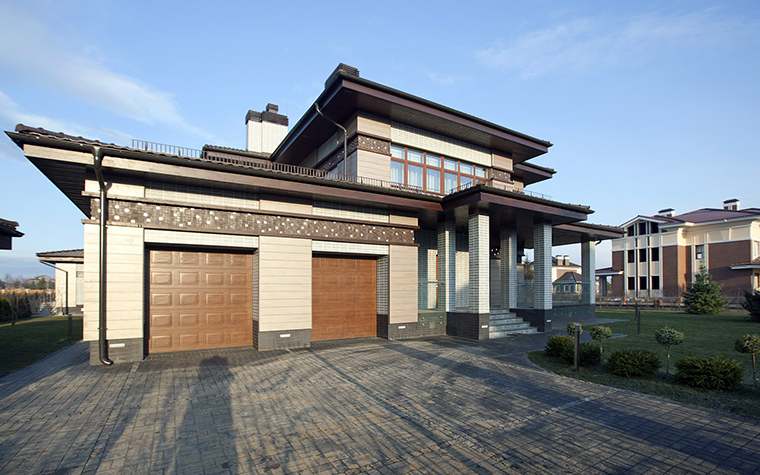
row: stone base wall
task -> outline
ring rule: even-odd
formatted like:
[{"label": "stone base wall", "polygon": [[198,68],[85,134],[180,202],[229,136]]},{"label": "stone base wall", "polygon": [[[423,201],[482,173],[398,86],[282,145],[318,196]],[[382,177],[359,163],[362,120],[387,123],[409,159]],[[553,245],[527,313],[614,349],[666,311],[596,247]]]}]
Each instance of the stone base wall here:
[{"label": "stone base wall", "polygon": [[298,348],[309,347],[311,344],[309,329],[301,329],[297,330],[287,330],[263,332],[257,332],[258,337],[254,342],[254,346],[257,350],[261,351],[277,349]]},{"label": "stone base wall", "polygon": [[377,315],[377,337],[391,340],[399,340],[440,336],[446,335],[446,316],[445,312],[428,312],[418,316],[418,322],[388,324],[388,315]]},{"label": "stone base wall", "polygon": [[[145,347],[143,338],[135,339],[108,340],[106,346],[107,351],[106,356],[116,364],[138,362],[143,360],[145,355]],[[99,358],[99,344],[97,340],[90,341],[90,365],[97,366],[102,364]]]},{"label": "stone base wall", "polygon": [[446,335],[478,340],[485,340],[489,339],[489,313],[480,313],[448,312],[447,316]]}]

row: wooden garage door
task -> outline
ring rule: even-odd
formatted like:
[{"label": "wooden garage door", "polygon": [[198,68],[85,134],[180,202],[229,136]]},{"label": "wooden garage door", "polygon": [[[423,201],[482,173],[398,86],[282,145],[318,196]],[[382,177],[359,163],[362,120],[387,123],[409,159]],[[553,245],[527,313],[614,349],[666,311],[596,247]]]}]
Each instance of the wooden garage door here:
[{"label": "wooden garage door", "polygon": [[314,257],[312,271],[312,324],[311,337],[312,341],[376,336],[377,331],[376,300],[377,289],[376,260],[371,258]]},{"label": "wooden garage door", "polygon": [[248,254],[151,250],[149,256],[149,353],[154,353],[243,346],[252,346],[252,256]]}]

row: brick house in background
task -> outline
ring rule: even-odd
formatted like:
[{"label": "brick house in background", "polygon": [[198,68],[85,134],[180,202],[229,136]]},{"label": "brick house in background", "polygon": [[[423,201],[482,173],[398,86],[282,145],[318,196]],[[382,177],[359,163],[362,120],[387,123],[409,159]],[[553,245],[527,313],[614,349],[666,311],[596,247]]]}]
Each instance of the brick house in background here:
[{"label": "brick house in background", "polygon": [[701,266],[705,265],[715,281],[723,286],[723,293],[730,297],[742,296],[744,290],[760,289],[760,208],[740,209],[739,199],[724,200],[722,209],[706,208],[679,215],[672,209],[664,209],[654,216],[637,216],[620,226],[626,230],[626,236],[612,241],[612,267],[603,273],[612,277],[612,295],[630,297],[679,297],[688,284],[693,281]]},{"label": "brick house in background", "polygon": [[[530,162],[547,151],[552,144],[360,77],[357,69],[341,64],[330,76],[314,105],[288,130],[288,119],[273,105],[246,115],[247,150],[206,145],[201,151],[134,140],[130,148],[20,125],[8,134],[27,156],[84,214],[84,340],[91,342],[91,363],[138,361],[152,353],[245,346],[260,350],[309,346],[312,341],[365,337],[399,339],[448,334],[477,340],[508,335],[511,322],[522,319],[539,332],[565,320],[594,316],[594,292],[585,292],[563,308],[552,304],[552,245],[581,244],[583,277],[594,282],[595,242],[622,236],[620,228],[585,223],[590,207],[554,201],[524,188],[552,177],[555,171]],[[518,300],[517,262],[524,249],[534,249],[535,277],[526,299]],[[504,264],[493,277],[489,260],[497,248]]]}]

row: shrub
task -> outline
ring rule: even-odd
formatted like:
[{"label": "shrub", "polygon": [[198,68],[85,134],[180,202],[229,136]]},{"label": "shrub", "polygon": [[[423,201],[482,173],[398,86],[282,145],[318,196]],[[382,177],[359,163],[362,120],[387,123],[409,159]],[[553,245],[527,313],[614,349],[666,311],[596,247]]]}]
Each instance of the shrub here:
[{"label": "shrub", "polygon": [[[591,366],[600,362],[600,354],[598,346],[591,342],[584,342],[579,344],[579,366]],[[566,363],[570,364],[574,364],[574,350],[571,338],[571,345],[567,348],[565,348],[563,353],[561,356]]]},{"label": "shrub", "polygon": [[734,389],[740,385],[742,380],[742,370],[741,366],[737,361],[726,358],[722,356],[716,356],[711,358],[699,357],[687,357],[680,360],[675,363],[677,371],[676,378],[677,382],[696,388],[701,389],[719,390],[722,391]]},{"label": "shrub", "polygon": [[760,322],[760,291],[756,290],[752,292],[744,291],[745,298],[745,302],[742,303],[742,307],[748,311],[750,315],[750,320],[754,322]]},{"label": "shrub", "polygon": [[566,328],[567,334],[572,337],[574,334],[575,330],[575,326],[578,325],[579,327],[579,335],[583,333],[583,328],[581,323],[577,322],[571,322],[570,324],[569,322]]},{"label": "shrub", "polygon": [[667,347],[667,352],[666,375],[669,375],[670,353],[671,346],[675,346],[682,343],[685,337],[683,333],[669,328],[666,326],[655,332],[655,339],[660,344]]},{"label": "shrub", "polygon": [[603,354],[604,351],[603,346],[603,340],[610,338],[612,334],[611,328],[604,326],[596,326],[591,328],[589,333],[592,339],[599,342],[600,352],[600,360],[603,364],[604,359]]},{"label": "shrub", "polygon": [[615,350],[608,359],[607,364],[609,369],[612,374],[628,378],[633,377],[638,377],[652,374],[662,365],[658,355],[652,352],[644,350]]},{"label": "shrub", "polygon": [[735,341],[735,350],[741,353],[751,354],[752,364],[752,374],[753,388],[757,389],[756,353],[760,353],[760,335],[745,334]]},{"label": "shrub", "polygon": [[573,344],[572,338],[570,336],[558,335],[554,335],[549,338],[546,345],[544,349],[544,353],[548,356],[553,356],[558,357],[562,356],[566,348],[567,349],[572,352]]},{"label": "shrub", "polygon": [[688,284],[687,290],[684,293],[684,302],[687,308],[687,313],[698,314],[717,314],[725,307],[726,301],[722,294],[722,285],[718,284],[712,280],[712,276],[708,272],[706,267],[702,265],[699,272],[696,276],[696,282]]}]

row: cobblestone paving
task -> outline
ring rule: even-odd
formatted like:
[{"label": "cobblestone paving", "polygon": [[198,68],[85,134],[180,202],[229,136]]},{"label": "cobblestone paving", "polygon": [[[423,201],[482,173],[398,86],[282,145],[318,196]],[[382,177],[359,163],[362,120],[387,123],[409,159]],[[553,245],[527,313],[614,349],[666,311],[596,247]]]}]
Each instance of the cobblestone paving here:
[{"label": "cobblestone paving", "polygon": [[567,379],[536,369],[525,359],[524,350],[542,346],[545,337],[536,335],[480,343],[446,338],[423,341],[393,342],[373,339],[335,344],[319,344],[310,349],[259,353],[248,350],[225,350],[152,357],[140,363],[109,368],[88,366],[86,343],[77,343],[28,368],[0,379],[0,473],[263,473],[367,473],[378,474],[413,473],[760,473],[760,426],[756,422],[615,389]]}]

